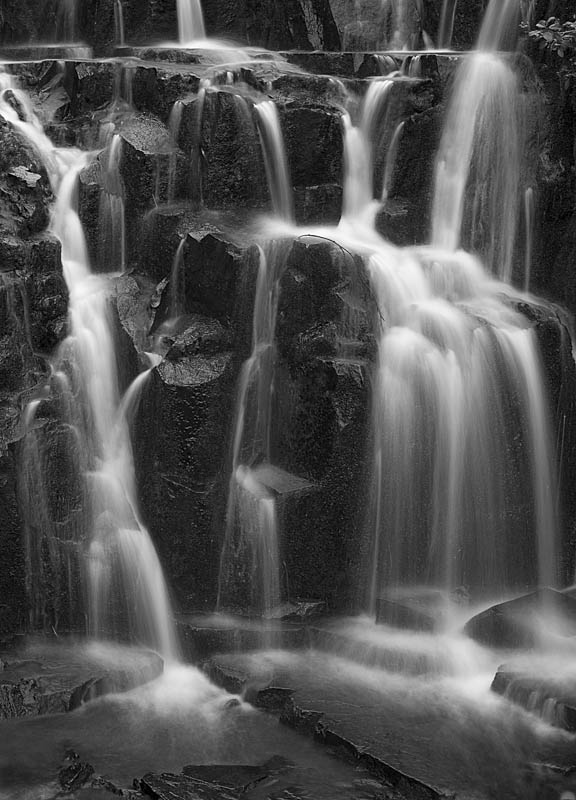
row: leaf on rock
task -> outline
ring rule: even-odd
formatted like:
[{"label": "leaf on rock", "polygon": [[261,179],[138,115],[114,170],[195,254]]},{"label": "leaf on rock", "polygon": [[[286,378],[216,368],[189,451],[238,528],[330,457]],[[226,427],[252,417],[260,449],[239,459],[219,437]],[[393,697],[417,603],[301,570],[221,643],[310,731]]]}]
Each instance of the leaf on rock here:
[{"label": "leaf on rock", "polygon": [[34,188],[38,182],[41,178],[40,174],[32,172],[23,166],[19,166],[9,171],[8,175],[9,174],[25,182],[29,187]]}]

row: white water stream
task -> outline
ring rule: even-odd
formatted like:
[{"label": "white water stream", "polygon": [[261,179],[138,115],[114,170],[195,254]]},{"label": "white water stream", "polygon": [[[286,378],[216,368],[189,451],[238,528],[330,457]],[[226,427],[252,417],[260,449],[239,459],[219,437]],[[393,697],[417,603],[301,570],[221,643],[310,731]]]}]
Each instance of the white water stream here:
[{"label": "white water stream", "polygon": [[[159,561],[149,536],[139,517],[132,453],[126,419],[121,409],[115,348],[107,278],[91,274],[84,233],[76,209],[77,177],[92,155],[72,148],[56,148],[49,140],[24,93],[20,92],[7,75],[1,75],[0,112],[36,151],[46,168],[56,197],[52,215],[51,229],[61,242],[64,274],[69,291],[70,336],[63,342],[54,366],[64,396],[63,411],[72,412],[66,421],[75,432],[80,461],[85,465],[84,490],[86,508],[85,529],[78,532],[85,547],[89,629],[96,636],[113,635],[118,624],[123,634],[158,649],[165,657],[172,658],[177,654],[169,600]],[[42,547],[39,541],[29,543],[29,550]],[[23,474],[30,475],[33,471],[25,464]],[[47,532],[35,531],[40,536]]]}]

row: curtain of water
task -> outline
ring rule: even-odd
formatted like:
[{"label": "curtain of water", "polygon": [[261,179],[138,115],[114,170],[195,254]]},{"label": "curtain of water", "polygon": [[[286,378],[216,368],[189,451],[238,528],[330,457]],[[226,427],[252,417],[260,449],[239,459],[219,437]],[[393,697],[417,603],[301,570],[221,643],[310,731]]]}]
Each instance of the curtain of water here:
[{"label": "curtain of water", "polygon": [[78,36],[77,31],[77,0],[60,0],[57,15],[57,35],[59,42],[64,42],[68,43],[77,41]]},{"label": "curtain of water", "polygon": [[[271,418],[274,393],[274,372],[276,356],[275,335],[278,301],[279,281],[285,257],[283,243],[271,243],[267,252],[260,250],[260,255],[253,316],[252,355],[243,365],[238,387],[232,448],[232,471],[229,488],[225,537],[220,568],[218,606],[224,607],[238,600],[245,601],[247,596],[254,608],[266,613],[280,600],[279,578],[278,530],[274,496],[258,480],[257,473],[252,467],[260,463],[269,463],[271,456]],[[243,586],[237,586],[237,576],[242,572]]]},{"label": "curtain of water", "polygon": [[[0,99],[0,109],[3,115],[37,151],[46,166],[56,197],[52,218],[52,231],[61,241],[63,270],[70,294],[69,309],[71,336],[62,344],[55,367],[62,393],[66,397],[62,410],[71,412],[67,422],[76,439],[77,451],[72,454],[83,465],[85,526],[79,533],[78,547],[87,541],[88,616],[90,629],[96,635],[110,634],[117,616],[122,617],[130,636],[157,648],[167,657],[175,656],[176,649],[168,595],[156,553],[147,532],[139,520],[129,431],[120,407],[114,339],[105,279],[91,274],[83,229],[75,208],[78,173],[88,164],[90,155],[74,149],[54,148],[23,94],[15,91],[24,116],[13,108],[4,90]],[[22,475],[24,482],[36,467],[32,462],[39,454],[25,454]],[[37,475],[35,485],[44,485],[44,476]]]},{"label": "curtain of water", "polygon": [[111,134],[107,147],[103,152],[100,159],[102,180],[102,191],[100,195],[99,224],[100,241],[99,246],[99,261],[109,271],[117,271],[124,272],[126,267],[126,240],[125,217],[124,188],[120,172],[120,168],[122,156],[122,137],[117,134]]},{"label": "curtain of water", "polygon": [[272,203],[273,210],[276,215],[288,222],[292,221],[294,216],[292,192],[292,187],[278,112],[275,103],[269,99],[255,104],[255,112],[264,155],[265,166]]},{"label": "curtain of water", "polygon": [[183,46],[199,40],[204,40],[206,35],[202,10],[201,0],[177,0],[177,7],[179,38],[179,42]]},{"label": "curtain of water", "polygon": [[435,246],[455,250],[463,243],[482,254],[491,270],[500,278],[507,281],[511,280],[519,210],[524,127],[518,80],[507,62],[492,53],[477,53],[465,60],[458,73],[437,158],[432,216],[432,241]]},{"label": "curtain of water", "polygon": [[442,49],[449,49],[451,46],[457,4],[457,0],[443,0],[438,36],[437,46]]}]

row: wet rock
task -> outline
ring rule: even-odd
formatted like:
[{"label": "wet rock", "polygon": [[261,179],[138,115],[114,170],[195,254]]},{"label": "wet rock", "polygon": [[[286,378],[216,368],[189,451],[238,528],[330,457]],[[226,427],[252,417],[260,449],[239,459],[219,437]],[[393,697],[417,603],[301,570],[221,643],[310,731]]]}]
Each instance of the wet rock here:
[{"label": "wet rock", "polygon": [[66,791],[70,792],[80,788],[86,784],[91,778],[94,773],[94,769],[90,764],[82,762],[78,754],[73,751],[68,751],[64,765],[59,769],[58,780],[61,787]]},{"label": "wet rock", "polygon": [[310,602],[301,601],[297,602],[286,602],[270,610],[266,615],[266,619],[276,619],[285,621],[300,622],[312,620],[325,611],[325,607],[323,602],[314,601]]},{"label": "wet rock", "polygon": [[[10,632],[24,629],[26,622],[26,603],[24,557],[24,545],[21,533],[21,521],[17,489],[17,465],[13,446],[8,447],[4,440],[0,438],[0,547],[2,554],[2,568],[0,572],[0,636]],[[0,683],[2,679],[2,673],[0,673]]]},{"label": "wet rock", "polygon": [[380,233],[394,244],[403,245],[420,243],[428,240],[429,232],[435,157],[440,140],[444,111],[437,107],[414,114],[407,119],[402,130],[387,199],[377,217],[376,226]]},{"label": "wet rock", "polygon": [[206,94],[202,119],[201,138],[201,148],[203,156],[201,164],[202,196],[205,203],[211,208],[228,207],[238,203],[263,204],[268,195],[265,167],[252,106],[249,100],[227,91],[213,91]]},{"label": "wet rock", "polygon": [[[5,234],[10,234],[25,238],[42,231],[48,225],[48,206],[53,199],[46,171],[35,151],[23,139],[4,118],[0,116],[0,173],[1,177],[0,208],[0,231]],[[8,263],[3,260],[4,269]]]},{"label": "wet rock", "polygon": [[149,529],[161,554],[170,584],[177,588],[183,608],[214,607],[219,557],[218,529],[221,511],[225,506],[221,471],[228,449],[228,421],[231,416],[237,367],[230,351],[211,355],[186,355],[179,358],[174,351],[172,360],[166,360],[153,372],[144,390],[135,425],[135,448],[140,480],[142,503]]},{"label": "wet rock", "polygon": [[334,109],[310,106],[301,106],[293,102],[287,104],[281,113],[281,119],[292,183],[296,187],[342,182],[342,155],[343,151],[341,119],[341,112]]},{"label": "wet rock", "polygon": [[294,693],[293,689],[282,687],[271,686],[264,689],[254,690],[252,693],[249,689],[246,693],[246,701],[250,702],[258,708],[268,711],[280,713],[289,701]]},{"label": "wet rock", "polygon": [[[137,668],[128,668],[119,664],[114,667],[103,667],[97,664],[90,664],[78,658],[64,642],[60,647],[56,643],[50,650],[48,646],[31,648],[29,653],[24,649],[5,652],[6,665],[0,674],[0,720],[69,712],[92,700],[110,693],[124,692],[157,678],[163,672],[163,661],[157,654],[141,651]],[[81,768],[80,773],[85,776],[84,765],[75,764],[75,769],[71,771],[72,778],[77,766]]]},{"label": "wet rock", "polygon": [[549,677],[541,677],[520,667],[510,664],[499,667],[491,686],[492,691],[505,697],[512,702],[539,716],[549,723],[572,733],[576,732],[576,684],[570,686],[570,681]]},{"label": "wet rock", "polygon": [[284,51],[282,55],[286,58],[288,62],[297,66],[310,73],[320,75],[329,75],[348,78],[353,77],[356,73],[359,60],[354,53],[346,52],[341,53],[337,52],[332,53],[318,52],[296,51]]},{"label": "wet rock", "polygon": [[295,218],[298,224],[306,225],[337,224],[341,216],[342,198],[342,187],[337,184],[323,184],[316,186],[295,187],[294,192]]},{"label": "wet rock", "polygon": [[84,61],[82,62],[69,62],[65,65],[66,75],[65,81],[71,98],[70,112],[75,116],[79,117],[84,114],[93,114],[96,109],[101,109],[111,103],[114,97],[114,90],[117,78],[117,68],[112,62],[96,62]]},{"label": "wet rock", "polygon": [[544,619],[547,612],[558,618],[559,628],[564,635],[571,636],[576,635],[576,600],[567,595],[548,588],[542,588],[537,591],[500,604],[495,605],[475,616],[466,623],[464,630],[467,635],[482,644],[498,648],[521,648],[533,646],[537,636],[537,626],[539,619]]},{"label": "wet rock", "polygon": [[249,791],[269,775],[265,765],[260,766],[242,765],[188,765],[183,767],[183,774],[194,779],[211,784],[215,784],[229,790],[236,790],[242,793]]},{"label": "wet rock", "polygon": [[251,3],[244,0],[237,2],[230,0],[216,0],[216,2],[206,5],[204,13],[207,27],[213,35],[230,37],[234,39],[275,50],[282,49],[339,49],[340,41],[329,3],[325,0],[288,0],[281,5],[270,0],[257,0]]},{"label": "wet rock", "polygon": [[248,671],[224,664],[217,659],[211,659],[202,665],[203,670],[213,682],[230,693],[241,695],[246,687],[250,677]]},{"label": "wet rock", "polygon": [[31,239],[31,263],[25,282],[29,316],[30,334],[33,347],[38,352],[51,353],[59,342],[67,335],[68,291],[62,270],[60,241],[48,234]]},{"label": "wet rock", "polygon": [[132,344],[131,353],[127,353],[128,346],[124,347],[123,358],[118,359],[123,367],[130,365],[128,372],[131,376],[135,372],[134,351],[140,354],[149,349],[149,334],[154,318],[153,300],[157,286],[147,277],[134,273],[130,275],[123,275],[116,283],[116,307],[119,325]]},{"label": "wet rock", "polygon": [[157,774],[146,774],[139,782],[139,787],[145,796],[158,800],[239,800],[241,793],[218,784],[206,782],[187,775],[176,775],[168,773]]},{"label": "wet rock", "polygon": [[431,592],[424,595],[404,596],[398,597],[394,595],[379,597],[376,602],[376,623],[387,624],[397,627],[420,631],[434,631],[442,624],[442,607],[445,597],[439,592]]},{"label": "wet rock", "polygon": [[139,66],[134,70],[133,87],[133,100],[138,110],[147,111],[167,123],[174,104],[177,100],[182,101],[189,105],[196,101],[189,96],[197,94],[200,84],[200,77],[193,72],[156,66]]},{"label": "wet rock", "polygon": [[303,647],[307,639],[304,626],[293,624],[289,626],[274,625],[273,623],[239,616],[233,617],[208,614],[179,618],[178,623],[179,636],[186,659],[194,663],[207,660],[214,655],[238,650],[247,651],[258,649],[261,645],[264,637],[271,646],[292,649]]},{"label": "wet rock", "polygon": [[196,356],[200,354],[204,356],[213,356],[229,348],[231,344],[229,332],[216,320],[197,315],[188,320],[189,324],[187,328],[175,338],[171,348],[165,357],[170,361],[177,361],[183,358]]}]

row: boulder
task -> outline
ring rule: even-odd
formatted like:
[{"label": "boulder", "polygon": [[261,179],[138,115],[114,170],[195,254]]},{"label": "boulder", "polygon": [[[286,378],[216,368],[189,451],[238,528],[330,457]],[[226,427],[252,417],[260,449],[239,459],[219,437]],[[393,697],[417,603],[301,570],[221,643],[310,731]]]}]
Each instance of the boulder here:
[{"label": "boulder", "polygon": [[542,588],[537,591],[491,607],[470,619],[464,627],[465,633],[479,643],[493,648],[531,648],[537,640],[538,635],[537,626],[542,625],[548,614],[557,624],[557,629],[567,636],[576,636],[576,600],[568,595],[549,588]]},{"label": "boulder", "polygon": [[543,719],[548,723],[572,733],[576,733],[576,683],[571,686],[559,678],[543,677],[538,676],[535,671],[529,671],[522,667],[511,664],[499,666],[491,686],[492,691],[505,697],[509,700]]},{"label": "boulder", "polygon": [[445,601],[444,594],[432,591],[427,593],[410,595],[394,594],[378,597],[376,603],[376,622],[390,625],[396,627],[419,631],[433,632],[441,626],[443,615],[442,607]]}]

